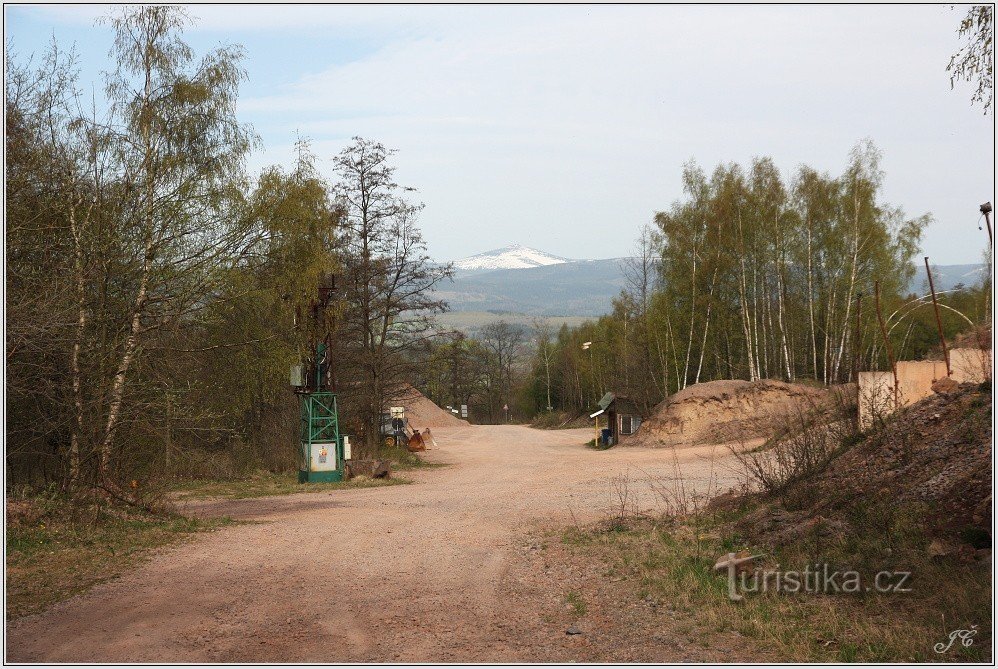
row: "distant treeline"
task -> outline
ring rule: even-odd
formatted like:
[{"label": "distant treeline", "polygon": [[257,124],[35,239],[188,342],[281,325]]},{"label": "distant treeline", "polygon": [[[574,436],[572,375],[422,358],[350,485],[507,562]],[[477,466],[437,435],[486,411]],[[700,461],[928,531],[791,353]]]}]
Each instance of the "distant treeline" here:
[{"label": "distant treeline", "polygon": [[[931,304],[924,299],[909,304],[907,290],[915,269],[921,235],[931,216],[907,217],[901,209],[882,202],[880,153],[867,141],[854,149],[844,173],[834,178],[803,165],[787,183],[769,158],[756,159],[747,168],[734,164],[718,166],[709,176],[695,164],[687,164],[683,174],[685,198],[658,214],[639,240],[637,257],[628,270],[628,286],[615,302],[613,313],[574,331],[562,330],[555,341],[540,337],[525,391],[525,405],[537,412],[547,406],[548,375],[555,409],[584,410],[606,389],[629,395],[647,408],[690,384],[717,379],[807,379],[827,384],[853,381],[857,370],[885,368],[884,346],[875,311],[875,285],[878,281],[881,307],[897,355],[910,358],[922,356],[938,343]],[[949,336],[987,318],[989,284],[944,294],[944,325]],[[968,233],[968,244],[986,244]],[[587,352],[581,349],[585,341],[594,342]]]},{"label": "distant treeline", "polygon": [[[509,401],[521,418],[548,410],[575,412],[589,411],[606,390],[628,395],[647,409],[687,385],[718,379],[779,379],[827,384],[854,381],[857,370],[886,369],[884,341],[877,321],[875,286],[879,284],[881,310],[897,357],[918,359],[939,345],[931,302],[926,296],[909,294],[918,264],[921,235],[931,216],[910,217],[881,199],[883,176],[878,150],[868,141],[853,149],[844,173],[834,177],[803,166],[787,181],[768,157],[755,160],[747,167],[733,164],[719,166],[709,175],[692,162],[683,171],[685,198],[659,214],[642,233],[626,271],[627,286],[614,302],[612,313],[573,329],[563,327],[556,333],[540,322],[533,328],[517,328],[523,347],[505,355],[521,373],[508,374],[499,391],[495,381],[483,382],[477,394],[483,399],[498,392],[502,397],[479,401],[495,420],[495,407]],[[943,327],[949,337],[987,319],[989,279],[941,294]],[[450,401],[444,364],[439,379],[428,387],[437,400]],[[483,342],[493,341],[500,320],[481,336]],[[968,231],[967,243],[985,245]]]}]

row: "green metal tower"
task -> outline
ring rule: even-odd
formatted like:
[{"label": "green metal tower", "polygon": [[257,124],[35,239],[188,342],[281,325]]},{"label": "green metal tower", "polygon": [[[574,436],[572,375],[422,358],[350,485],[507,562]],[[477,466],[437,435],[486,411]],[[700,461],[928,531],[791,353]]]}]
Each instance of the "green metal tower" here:
[{"label": "green metal tower", "polygon": [[300,418],[300,452],[299,483],[341,481],[345,456],[343,438],[339,430],[337,399],[335,393],[318,391],[299,394]]},{"label": "green metal tower", "polygon": [[291,384],[298,396],[300,413],[299,430],[299,468],[298,479],[300,483],[341,481],[343,477],[348,439],[340,433],[338,409],[331,364],[330,327],[325,318],[325,310],[331,299],[334,288],[332,276],[325,276],[319,286],[319,299],[310,304],[312,342],[310,349],[312,357],[291,369]]}]

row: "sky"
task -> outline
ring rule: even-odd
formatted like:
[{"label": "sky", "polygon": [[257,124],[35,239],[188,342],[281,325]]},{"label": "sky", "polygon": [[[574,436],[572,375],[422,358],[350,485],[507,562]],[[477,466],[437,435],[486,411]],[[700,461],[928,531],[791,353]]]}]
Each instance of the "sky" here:
[{"label": "sky", "polygon": [[[709,171],[719,163],[748,163],[756,156],[771,156],[788,179],[802,163],[834,175],[842,172],[852,146],[869,137],[884,152],[884,200],[914,216],[929,212],[934,218],[923,239],[923,250],[935,264],[979,263],[988,234],[978,229],[980,203],[994,200],[994,119],[970,104],[971,86],[960,82],[952,91],[945,65],[961,44],[956,31],[965,9],[944,6],[443,6],[194,5],[187,9],[195,21],[184,37],[200,54],[225,43],[243,45],[248,79],[241,90],[238,114],[263,140],[248,162],[254,173],[271,164],[290,165],[297,137],[309,138],[325,175],[332,177],[331,159],[356,135],[396,148],[396,177],[426,205],[419,220],[433,258],[447,261],[517,242],[572,259],[628,256],[643,225],[682,196],[681,169],[691,158]],[[93,5],[5,5],[5,40],[19,59],[40,53],[54,37],[62,47],[77,45],[82,81],[100,91],[100,72],[110,68],[111,30],[94,22],[109,9]]]}]

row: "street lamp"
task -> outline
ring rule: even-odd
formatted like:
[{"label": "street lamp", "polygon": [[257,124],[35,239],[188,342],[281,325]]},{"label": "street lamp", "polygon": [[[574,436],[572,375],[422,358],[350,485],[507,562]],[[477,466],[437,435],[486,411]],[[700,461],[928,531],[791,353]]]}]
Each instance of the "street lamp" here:
[{"label": "street lamp", "polygon": [[[592,350],[593,341],[587,341],[582,343],[581,350],[589,351],[590,357],[590,368],[593,376],[594,388],[595,390],[596,377],[593,356],[593,348]],[[595,432],[594,447],[599,447],[600,427],[599,415],[603,411],[598,411],[591,416],[595,421],[594,426]]]},{"label": "street lamp", "polygon": [[590,357],[590,367],[593,378],[594,390],[597,390],[597,402],[599,398],[598,394],[599,390],[597,387],[597,378],[593,354],[593,344],[598,343],[602,343],[598,340],[590,341],[583,342],[581,348],[585,351],[589,351]]}]

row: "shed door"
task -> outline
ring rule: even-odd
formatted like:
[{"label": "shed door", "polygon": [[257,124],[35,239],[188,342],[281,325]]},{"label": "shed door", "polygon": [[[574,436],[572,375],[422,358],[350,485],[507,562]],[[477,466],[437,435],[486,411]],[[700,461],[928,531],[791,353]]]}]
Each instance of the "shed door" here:
[{"label": "shed door", "polygon": [[633,425],[632,416],[628,415],[621,415],[620,422],[621,427],[620,431],[622,435],[628,435],[632,434],[633,430],[632,425]]}]

